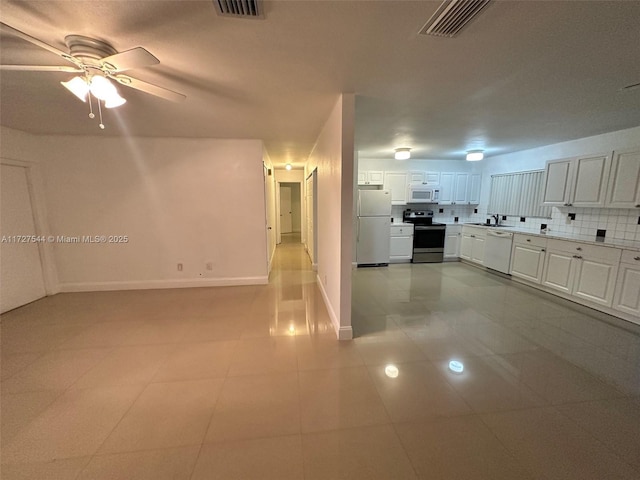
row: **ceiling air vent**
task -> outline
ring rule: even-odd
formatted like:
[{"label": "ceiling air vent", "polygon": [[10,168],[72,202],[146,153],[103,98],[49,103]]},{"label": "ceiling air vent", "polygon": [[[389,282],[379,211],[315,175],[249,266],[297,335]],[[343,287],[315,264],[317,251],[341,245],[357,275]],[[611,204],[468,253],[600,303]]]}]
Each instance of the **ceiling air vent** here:
[{"label": "ceiling air vent", "polygon": [[241,18],[264,18],[262,0],[213,0],[217,13],[222,16]]},{"label": "ceiling air vent", "polygon": [[431,35],[445,37],[453,37],[461,31],[468,22],[489,4],[492,0],[445,0],[438,8],[421,30],[419,33],[425,35]]}]

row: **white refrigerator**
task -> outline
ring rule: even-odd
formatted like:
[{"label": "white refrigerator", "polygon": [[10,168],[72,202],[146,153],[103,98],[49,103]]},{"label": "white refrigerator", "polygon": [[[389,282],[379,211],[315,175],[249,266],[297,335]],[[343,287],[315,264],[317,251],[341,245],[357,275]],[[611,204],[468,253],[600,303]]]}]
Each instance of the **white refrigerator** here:
[{"label": "white refrigerator", "polygon": [[390,229],[391,207],[391,195],[389,190],[359,190],[357,204],[357,229],[356,234],[357,238],[356,261],[358,265],[367,265],[388,264],[390,256]]}]

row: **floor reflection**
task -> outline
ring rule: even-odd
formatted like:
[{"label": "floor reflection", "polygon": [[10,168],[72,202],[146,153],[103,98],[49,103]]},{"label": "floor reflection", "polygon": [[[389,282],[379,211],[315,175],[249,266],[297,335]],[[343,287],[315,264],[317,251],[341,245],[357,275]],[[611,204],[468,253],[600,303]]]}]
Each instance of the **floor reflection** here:
[{"label": "floor reflection", "polygon": [[[468,357],[502,355],[512,360],[527,353],[533,356],[546,352],[553,354],[558,362],[564,361],[582,369],[629,394],[640,395],[640,326],[613,317],[538,291],[461,263],[405,264],[355,270],[353,276],[352,307],[352,322],[355,336],[365,339],[377,336],[401,335],[419,345],[431,360],[444,360],[453,355]],[[513,368],[517,375],[523,367],[519,357]]]}]

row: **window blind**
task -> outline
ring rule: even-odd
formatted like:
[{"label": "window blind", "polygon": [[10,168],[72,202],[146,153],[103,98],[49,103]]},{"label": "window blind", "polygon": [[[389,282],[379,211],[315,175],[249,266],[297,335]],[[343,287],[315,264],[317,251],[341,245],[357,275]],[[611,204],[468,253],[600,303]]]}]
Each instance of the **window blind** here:
[{"label": "window blind", "polygon": [[491,175],[490,198],[488,210],[488,214],[495,214],[524,217],[539,217],[550,218],[552,209],[542,204],[545,170]]}]

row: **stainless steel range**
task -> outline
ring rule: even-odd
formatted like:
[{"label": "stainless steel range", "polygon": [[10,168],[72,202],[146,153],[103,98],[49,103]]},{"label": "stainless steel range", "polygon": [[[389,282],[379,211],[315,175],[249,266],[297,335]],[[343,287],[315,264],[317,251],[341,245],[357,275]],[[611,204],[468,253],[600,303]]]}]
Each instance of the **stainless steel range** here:
[{"label": "stainless steel range", "polygon": [[413,252],[412,263],[438,263],[443,261],[445,234],[446,225],[433,222],[433,210],[416,210],[406,209],[403,214],[403,222],[414,224]]}]

